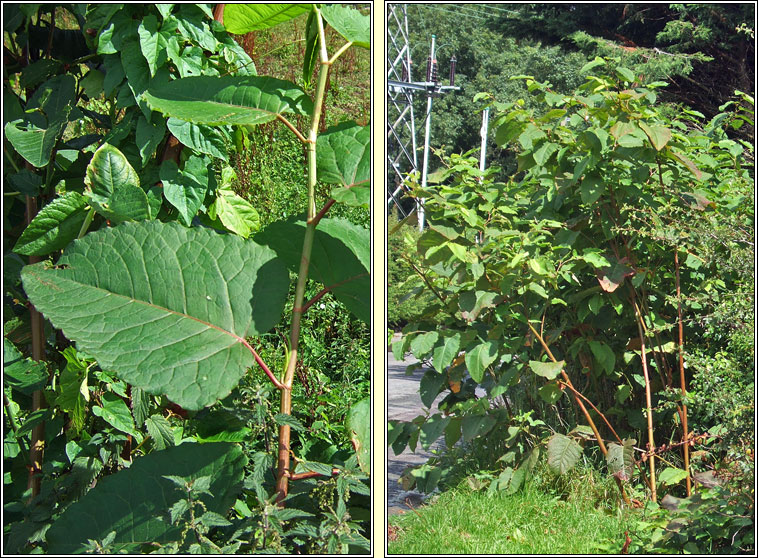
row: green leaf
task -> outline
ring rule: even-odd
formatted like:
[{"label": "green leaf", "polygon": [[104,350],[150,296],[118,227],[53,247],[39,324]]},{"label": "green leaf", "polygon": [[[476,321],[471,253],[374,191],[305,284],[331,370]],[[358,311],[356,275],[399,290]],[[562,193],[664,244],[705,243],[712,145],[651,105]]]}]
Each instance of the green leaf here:
[{"label": "green leaf", "polygon": [[559,400],[563,393],[563,392],[557,383],[553,382],[550,382],[538,389],[538,393],[541,398],[549,404],[552,405]]},{"label": "green leaf", "polygon": [[49,163],[53,149],[60,135],[65,127],[65,122],[52,123],[48,128],[41,128],[31,123],[19,119],[6,124],[4,129],[6,137],[18,154],[35,167],[39,168],[43,167]]},{"label": "green leaf", "polygon": [[547,449],[548,463],[549,468],[554,472],[558,474],[564,474],[575,466],[581,456],[582,450],[581,446],[571,438],[557,433],[549,438]]},{"label": "green leaf", "polygon": [[150,14],[142,18],[138,28],[139,40],[141,51],[147,61],[150,71],[150,76],[155,76],[156,69],[164,64],[167,58],[166,51],[167,39],[164,33],[158,33],[158,22],[155,15]]},{"label": "green leaf", "polygon": [[438,394],[442,391],[446,384],[446,376],[433,370],[427,370],[422,377],[419,386],[419,394],[422,402],[425,407],[430,408]]},{"label": "green leaf", "polygon": [[293,429],[297,431],[306,431],[306,429],[302,423],[295,417],[290,414],[281,413],[277,413],[274,417],[275,422],[279,425],[288,425]]},{"label": "green leaf", "polygon": [[199,496],[207,510],[224,515],[232,506],[240,490],[246,459],[238,446],[224,443],[208,444],[186,443],[136,459],[130,467],[102,479],[86,495],[66,509],[46,533],[47,551],[53,554],[71,554],[81,552],[88,539],[102,540],[113,530],[116,534],[110,550],[117,552],[120,546],[136,543],[153,542],[164,544],[178,540],[181,534],[181,527],[172,526],[168,520],[169,511],[185,496],[166,475],[191,480],[211,475],[210,495]]},{"label": "green leaf", "polygon": [[428,451],[430,447],[436,440],[440,438],[451,419],[448,417],[443,417],[440,413],[436,413],[427,419],[421,427],[419,438],[423,448]]},{"label": "green leaf", "polygon": [[68,414],[71,420],[71,425],[73,429],[72,434],[77,433],[84,428],[86,416],[86,405],[89,399],[88,380],[88,372],[86,367],[73,366],[70,362],[62,371],[59,379],[60,393],[55,399],[55,405]]},{"label": "green leaf", "polygon": [[[341,302],[357,317],[366,323],[370,323],[370,231],[342,219],[323,218],[319,223],[315,232],[309,270],[309,277],[330,288],[335,297]],[[283,221],[274,222],[254,236],[255,241],[271,247],[293,272],[298,273],[305,232],[305,222],[294,217]]]},{"label": "green leaf", "polygon": [[430,331],[415,336],[412,340],[410,344],[411,351],[416,358],[420,360],[426,357],[431,351],[437,341],[439,334],[435,331]]},{"label": "green leaf", "polygon": [[461,315],[466,321],[471,322],[477,319],[481,311],[487,308],[495,307],[502,299],[502,296],[495,292],[485,291],[465,291],[459,297],[459,307],[461,311]]},{"label": "green leaf", "polygon": [[153,440],[153,443],[156,450],[161,450],[174,445],[174,433],[168,420],[160,414],[155,414],[145,419],[145,426],[149,434]]},{"label": "green leaf", "polygon": [[79,193],[71,191],[56,199],[41,209],[24,231],[14,247],[13,251],[20,254],[42,256],[63,248],[78,236],[86,216],[87,199]]},{"label": "green leaf", "polygon": [[462,418],[461,428],[464,442],[468,442],[478,436],[483,436],[493,428],[496,421],[491,415],[469,415]]},{"label": "green leaf", "polygon": [[226,4],[224,8],[223,19],[227,31],[234,34],[245,34],[251,31],[266,29],[287,21],[312,10],[312,4]]},{"label": "green leaf", "polygon": [[29,395],[35,391],[44,387],[48,380],[48,373],[44,362],[37,362],[29,358],[25,358],[7,338],[3,339],[3,358],[4,362],[3,379],[3,383],[17,390],[22,393]]},{"label": "green leaf", "polygon": [[623,480],[628,480],[631,476],[634,466],[634,445],[637,441],[631,438],[623,440],[623,445],[611,441],[608,445],[607,463],[609,472],[613,475],[617,475]]},{"label": "green leaf", "polygon": [[69,246],[54,268],[43,263],[27,266],[21,271],[24,288],[35,307],[85,351],[93,355],[104,369],[115,371],[120,378],[151,393],[161,393],[186,409],[197,410],[229,394],[247,368],[254,365],[253,355],[246,347],[245,337],[263,333],[279,321],[288,287],[286,270],[270,249],[232,235],[221,235],[204,228],[187,229],[178,224],[147,221],[92,232]]},{"label": "green leaf", "polygon": [[591,173],[586,175],[581,184],[580,189],[581,200],[583,204],[591,205],[595,203],[605,191],[605,182],[602,177],[593,173]]},{"label": "green leaf", "polygon": [[649,138],[653,146],[657,151],[661,151],[671,139],[672,133],[670,129],[666,127],[657,125],[650,126],[643,122],[639,122],[639,125]]},{"label": "green leaf", "polygon": [[672,467],[668,467],[659,473],[658,477],[658,481],[667,486],[673,485],[677,484],[683,480],[687,477],[687,471],[677,468]]},{"label": "green leaf", "polygon": [[607,258],[600,253],[600,251],[596,250],[586,249],[578,258],[588,263],[594,267],[597,268],[609,267],[611,265]]},{"label": "green leaf", "polygon": [[223,224],[227,229],[244,238],[248,238],[250,235],[258,230],[260,226],[260,217],[257,211],[248,201],[236,194],[228,183],[224,183],[216,192],[217,196],[211,210]]},{"label": "green leaf", "polygon": [[167,121],[168,128],[175,137],[183,144],[195,150],[223,160],[228,162],[228,154],[225,141],[221,132],[216,128],[209,126],[195,124],[170,117]]},{"label": "green leaf", "polygon": [[312,102],[297,85],[270,77],[248,76],[197,76],[173,80],[164,85],[149,90],[144,97],[150,107],[171,117],[198,124],[213,124],[255,125],[271,121],[286,113],[306,115],[312,111]]},{"label": "green leaf", "polygon": [[157,122],[149,121],[141,114],[138,120],[136,127],[136,140],[140,154],[143,167],[156,151],[156,149],[163,139],[166,131],[166,126],[163,118],[156,114],[156,118]]},{"label": "green leaf", "polygon": [[370,397],[366,397],[352,406],[346,417],[346,429],[348,433],[352,444],[357,456],[359,465],[361,469],[365,474],[370,475],[371,463],[371,408]]},{"label": "green leaf", "polygon": [[460,342],[461,338],[460,333],[451,333],[442,331],[442,345],[438,344],[433,351],[432,363],[435,369],[441,373],[450,365],[458,354],[460,347]]},{"label": "green leaf", "polygon": [[615,398],[618,403],[621,404],[628,398],[631,393],[632,389],[629,384],[624,384],[618,386],[616,391]]},{"label": "green leaf", "polygon": [[588,342],[590,348],[595,358],[603,370],[610,375],[613,371],[615,367],[615,363],[616,359],[613,350],[606,344],[594,340]]},{"label": "green leaf", "polygon": [[555,379],[561,372],[565,365],[565,361],[562,360],[557,362],[551,362],[529,361],[529,368],[536,374],[551,380]]},{"label": "green leaf", "polygon": [[605,59],[596,56],[595,59],[589,62],[582,67],[579,71],[580,75],[588,72],[596,67],[600,66],[605,64]]},{"label": "green leaf", "polygon": [[472,349],[467,351],[465,357],[465,362],[468,370],[471,376],[477,383],[481,383],[486,369],[494,362],[497,357],[498,349],[496,342],[492,341],[487,341],[476,346]]},{"label": "green leaf", "polygon": [[635,81],[635,76],[633,72],[629,69],[625,67],[619,66],[615,68],[616,72],[620,78],[626,82],[631,83]]},{"label": "green leaf", "polygon": [[347,188],[340,186],[333,187],[329,195],[336,201],[350,207],[359,207],[370,208],[371,192],[370,183],[365,183]]},{"label": "green leaf", "polygon": [[363,186],[365,191],[370,185],[371,161],[371,147],[370,126],[359,126],[351,121],[330,128],[317,138],[317,172],[319,180],[332,184],[339,184],[347,188],[358,186]]},{"label": "green leaf", "polygon": [[124,400],[116,394],[108,392],[101,397],[102,406],[96,406],[92,408],[93,413],[101,418],[118,430],[140,439],[143,437],[135,430],[133,418],[129,409]]},{"label": "green leaf", "polygon": [[160,168],[160,178],[163,185],[163,194],[167,201],[178,210],[180,218],[185,225],[190,226],[194,217],[202,206],[206,194],[208,190],[208,182],[207,167],[203,166],[204,160],[192,154],[185,164],[185,171],[197,170],[196,175],[179,169],[173,160],[164,161]]},{"label": "green leaf", "polygon": [[306,88],[310,86],[311,81],[315,65],[319,55],[318,44],[319,39],[318,30],[318,22],[315,11],[310,11],[306,24],[305,37],[306,44],[305,47],[305,53],[303,61],[303,82]]},{"label": "green leaf", "polygon": [[358,46],[365,48],[370,48],[370,16],[362,14],[355,8],[334,4],[322,6],[321,11],[324,18],[342,37]]},{"label": "green leaf", "polygon": [[86,170],[85,184],[88,188],[85,192],[90,202],[100,214],[118,223],[129,220],[142,220],[151,218],[150,207],[146,193],[140,188],[138,175],[121,151],[109,144],[103,144],[95,153]]},{"label": "green leaf", "polygon": [[703,174],[691,160],[682,154],[677,152],[672,149],[668,149],[667,153],[670,157],[677,160],[686,166],[693,174],[697,180],[701,180]]}]

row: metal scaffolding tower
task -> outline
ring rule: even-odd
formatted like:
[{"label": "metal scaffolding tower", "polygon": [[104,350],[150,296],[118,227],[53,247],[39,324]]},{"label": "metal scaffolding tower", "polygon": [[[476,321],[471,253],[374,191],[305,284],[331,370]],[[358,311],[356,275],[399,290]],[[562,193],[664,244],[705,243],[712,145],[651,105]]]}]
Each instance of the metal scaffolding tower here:
[{"label": "metal scaffolding tower", "polygon": [[417,209],[419,229],[424,230],[424,213],[423,202],[406,211],[400,202],[409,172],[418,171],[416,132],[413,106],[414,94],[424,94],[427,99],[426,112],[424,118],[424,156],[421,171],[421,186],[426,186],[431,128],[431,115],[433,98],[450,91],[460,89],[454,86],[455,66],[455,57],[451,57],[450,78],[450,85],[444,87],[439,81],[435,45],[435,35],[431,36],[430,52],[427,61],[425,81],[412,81],[413,66],[408,38],[408,18],[405,4],[387,4],[387,43],[388,93],[387,114],[388,119],[387,142],[387,178],[388,210],[395,205],[405,217]]},{"label": "metal scaffolding tower", "polygon": [[405,218],[409,212],[402,207],[400,200],[404,188],[405,178],[408,173],[418,170],[415,122],[413,108],[413,95],[415,90],[410,87],[411,77],[411,59],[408,38],[408,26],[406,4],[387,4],[387,76],[388,80],[387,101],[387,178],[388,210],[394,204]]}]

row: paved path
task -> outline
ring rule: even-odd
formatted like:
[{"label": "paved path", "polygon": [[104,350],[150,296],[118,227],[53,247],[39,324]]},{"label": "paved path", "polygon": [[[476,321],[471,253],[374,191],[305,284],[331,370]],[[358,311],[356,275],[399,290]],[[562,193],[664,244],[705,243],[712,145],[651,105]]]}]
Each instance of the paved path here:
[{"label": "paved path", "polygon": [[[403,361],[396,360],[391,352],[388,354],[387,387],[387,419],[410,421],[424,411],[424,406],[418,393],[420,380],[423,375],[424,369],[415,370],[413,375],[406,376],[405,371],[407,366],[417,361],[412,355],[408,354]],[[424,495],[416,491],[404,491],[398,481],[404,469],[410,465],[418,465],[424,463],[432,454],[423,450],[419,445],[415,454],[407,448],[402,454],[396,456],[391,447],[387,447],[387,486],[388,514],[395,514],[409,509],[404,500],[408,498],[414,506],[421,502]],[[444,392],[437,397],[432,406],[433,410],[437,408],[437,404],[445,396]],[[432,445],[432,449],[436,449],[442,446],[442,438]]]}]

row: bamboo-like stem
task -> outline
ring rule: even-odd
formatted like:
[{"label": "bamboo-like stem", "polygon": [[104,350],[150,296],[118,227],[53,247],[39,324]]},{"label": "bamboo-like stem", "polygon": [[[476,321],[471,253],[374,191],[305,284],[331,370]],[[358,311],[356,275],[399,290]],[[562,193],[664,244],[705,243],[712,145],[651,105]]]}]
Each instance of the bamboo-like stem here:
[{"label": "bamboo-like stem", "polygon": [[[39,495],[41,488],[42,463],[44,456],[45,422],[43,421],[33,428],[29,453],[30,466],[29,467],[28,486],[31,490],[31,499]],[[45,350],[44,323],[42,315],[32,306],[29,307],[30,312],[32,347],[32,359],[41,362],[45,360]],[[26,217],[27,227],[37,213],[37,198],[26,196]],[[45,402],[42,390],[35,390],[32,395],[32,412],[45,408]],[[37,256],[29,256],[29,264],[40,262],[41,258]]]},{"label": "bamboo-like stem", "polygon": [[[291,414],[292,398],[292,390],[298,358],[298,347],[301,319],[304,311],[303,302],[316,224],[315,187],[317,179],[316,152],[316,142],[330,64],[328,57],[322,17],[318,8],[314,8],[319,28],[320,54],[320,64],[318,82],[307,142],[308,193],[307,212],[307,221],[296,288],[290,333],[290,344],[287,365],[282,383],[281,394],[280,413],[287,415]],[[279,428],[277,475],[276,489],[277,493],[276,502],[281,508],[288,493],[288,482],[291,474],[289,470],[291,453],[290,447],[291,429],[289,425],[283,423]]]},{"label": "bamboo-like stem", "polygon": [[[577,394],[580,393],[574,388],[570,379],[563,368],[560,372],[566,385],[572,392],[575,401],[580,408],[593,431],[601,451],[606,458],[608,454],[608,451],[602,438],[595,424],[585,406]],[[539,340],[543,348],[553,362],[558,362],[550,350],[544,339],[528,321],[527,324],[533,333]],[[627,506],[631,505],[630,499],[626,493],[621,480],[617,476],[613,476],[623,500]],[[605,416],[598,412],[605,421]],[[597,411],[594,405],[591,406]]]},{"label": "bamboo-like stem", "polygon": [[[686,384],[684,368],[684,342],[682,312],[681,302],[680,271],[678,255],[678,249],[675,252],[675,275],[677,299],[679,345],[678,349],[679,355],[680,386],[683,399],[681,407],[681,416],[683,431],[683,440],[688,441],[689,435],[687,421],[687,406],[684,400],[686,396]],[[689,442],[683,444],[683,453],[686,475],[686,491],[688,498],[691,494],[691,480],[689,462]]]},{"label": "bamboo-like stem", "polygon": [[[656,447],[654,441],[652,408],[650,383],[647,362],[645,343],[645,337],[642,324],[643,319],[634,296],[634,291],[632,291],[632,300],[636,314],[638,331],[640,339],[642,363],[645,385],[648,432],[648,449],[651,450]],[[649,460],[651,497],[654,503],[657,501],[655,474],[655,459],[654,455],[650,455]]]}]

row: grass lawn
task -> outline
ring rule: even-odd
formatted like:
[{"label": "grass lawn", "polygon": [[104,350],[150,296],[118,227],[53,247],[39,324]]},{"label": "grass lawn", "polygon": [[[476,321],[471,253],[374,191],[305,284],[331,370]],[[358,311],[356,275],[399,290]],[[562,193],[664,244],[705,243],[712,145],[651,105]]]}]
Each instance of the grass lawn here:
[{"label": "grass lawn", "polygon": [[[499,495],[492,497],[483,492],[475,492],[460,489],[442,493],[436,501],[417,510],[418,514],[412,511],[389,517],[390,531],[397,535],[396,540],[389,542],[388,554],[578,554],[620,552],[624,542],[627,519],[623,514],[595,508],[589,500],[562,500],[528,485],[525,489],[511,496]],[[608,547],[600,548],[604,542]]]}]

